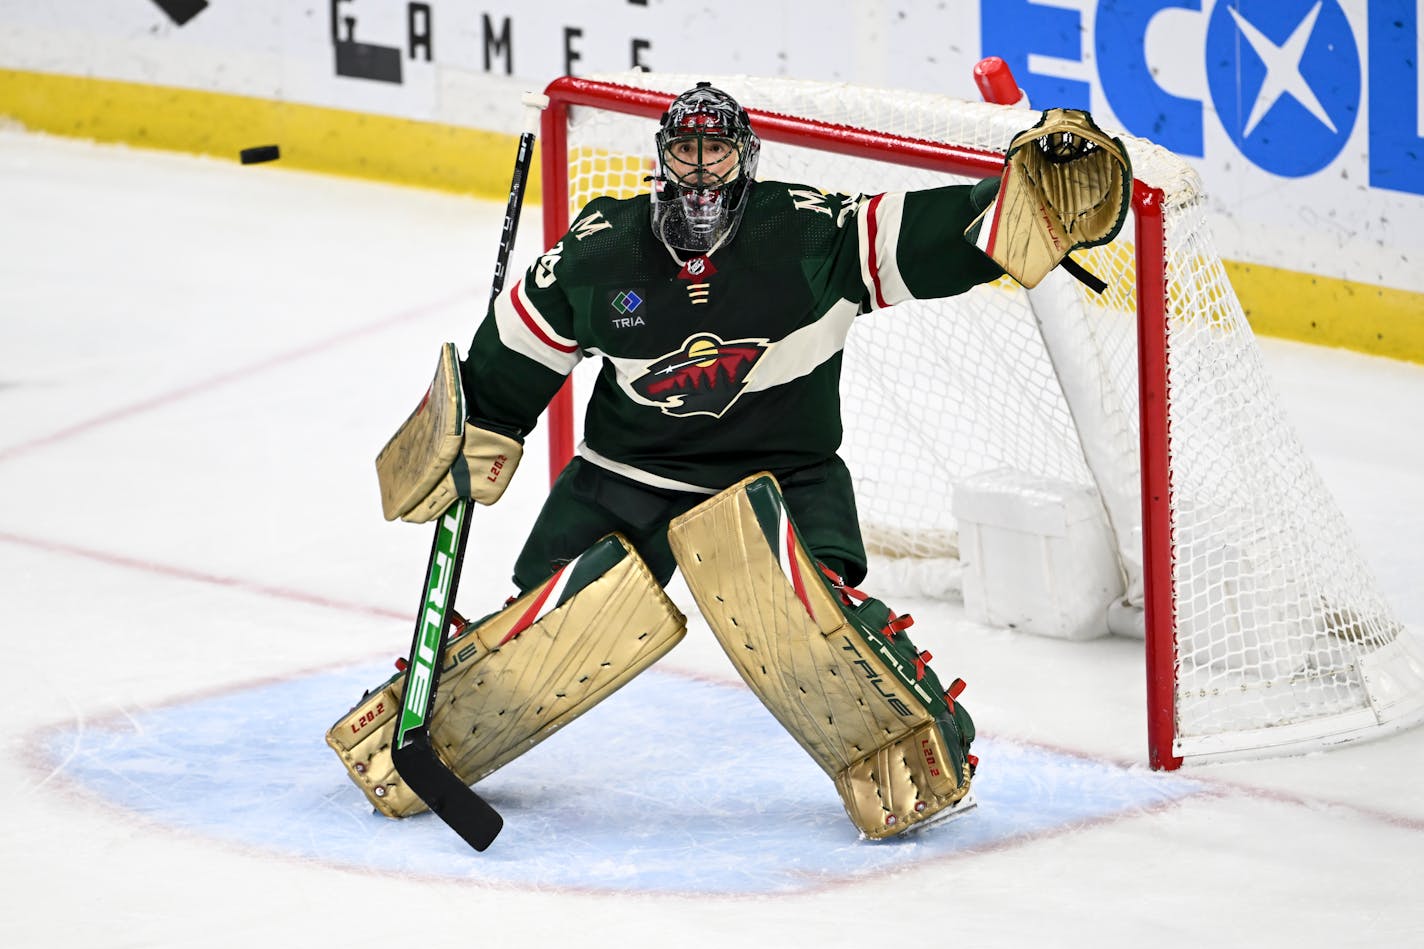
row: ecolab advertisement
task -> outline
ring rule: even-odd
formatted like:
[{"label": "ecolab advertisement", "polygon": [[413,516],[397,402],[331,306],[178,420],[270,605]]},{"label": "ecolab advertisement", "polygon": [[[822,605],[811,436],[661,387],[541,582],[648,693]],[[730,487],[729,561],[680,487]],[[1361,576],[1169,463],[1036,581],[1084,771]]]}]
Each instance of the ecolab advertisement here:
[{"label": "ecolab advertisement", "polygon": [[944,93],[974,100],[972,65],[987,54],[1006,59],[1034,105],[1088,108],[1101,124],[1154,140],[1196,164],[1208,188],[1218,249],[1229,259],[1424,293],[1424,124],[1419,66],[1424,0],[824,0],[811,4],[789,0],[422,0],[0,0],[0,67],[202,89],[507,132],[519,130],[519,92],[542,88],[553,76],[628,70],[790,76]]},{"label": "ecolab advertisement", "polygon": [[1019,0],[983,2],[982,49],[1008,60],[1032,101],[1090,108],[1105,121],[1155,141],[1198,165],[1213,200],[1217,237],[1228,257],[1418,291],[1424,289],[1424,136],[1421,110],[1419,0],[1240,0],[1212,3],[1199,0],[1105,0],[1071,9]]}]

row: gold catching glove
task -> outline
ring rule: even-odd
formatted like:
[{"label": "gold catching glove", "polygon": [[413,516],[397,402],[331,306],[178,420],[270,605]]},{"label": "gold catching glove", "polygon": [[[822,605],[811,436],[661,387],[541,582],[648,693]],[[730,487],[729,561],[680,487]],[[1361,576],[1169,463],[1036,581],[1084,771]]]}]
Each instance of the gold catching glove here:
[{"label": "gold catching glove", "polygon": [[966,232],[980,248],[1023,286],[1033,288],[1073,250],[1108,243],[1119,233],[1131,202],[1132,173],[1129,156],[1121,140],[1105,134],[1085,111],[1069,109],[1049,109],[1036,125],[1015,137],[1007,153],[998,196]]}]

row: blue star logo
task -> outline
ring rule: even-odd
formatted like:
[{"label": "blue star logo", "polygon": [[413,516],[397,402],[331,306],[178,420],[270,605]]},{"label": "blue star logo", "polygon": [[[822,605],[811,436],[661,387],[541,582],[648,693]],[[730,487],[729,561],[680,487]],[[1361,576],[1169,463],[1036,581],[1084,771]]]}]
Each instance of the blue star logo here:
[{"label": "blue star logo", "polygon": [[1206,40],[1208,82],[1220,122],[1244,155],[1259,167],[1285,177],[1302,177],[1324,168],[1340,153],[1354,126],[1361,102],[1361,60],[1348,22],[1337,0],[1222,0],[1213,9]]}]

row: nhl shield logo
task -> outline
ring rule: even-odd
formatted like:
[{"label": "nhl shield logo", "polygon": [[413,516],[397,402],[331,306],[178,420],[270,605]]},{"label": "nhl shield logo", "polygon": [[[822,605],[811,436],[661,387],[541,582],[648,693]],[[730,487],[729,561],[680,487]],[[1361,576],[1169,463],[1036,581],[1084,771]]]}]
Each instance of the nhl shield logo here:
[{"label": "nhl shield logo", "polygon": [[681,349],[652,361],[642,375],[632,381],[631,386],[639,395],[657,404],[665,414],[682,417],[702,414],[719,418],[742,394],[751,372],[768,348],[767,339],[745,339],[724,341],[709,332],[688,337]]},{"label": "nhl shield logo", "polygon": [[712,263],[710,259],[705,256],[697,256],[684,263],[678,275],[678,279],[690,281],[699,281],[704,280],[714,275],[718,272],[716,267]]}]

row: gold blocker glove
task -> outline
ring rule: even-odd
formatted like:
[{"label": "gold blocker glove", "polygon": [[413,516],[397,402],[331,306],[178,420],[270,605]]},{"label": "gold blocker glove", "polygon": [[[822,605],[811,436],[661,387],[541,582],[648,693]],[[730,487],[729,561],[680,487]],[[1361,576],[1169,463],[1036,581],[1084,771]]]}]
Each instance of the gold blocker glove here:
[{"label": "gold blocker glove", "polygon": [[418,524],[436,519],[459,496],[485,504],[494,504],[504,492],[522,457],[522,445],[517,439],[468,423],[455,344],[444,343],[434,378],[423,400],[378,454],[376,464],[385,519],[399,519]]}]

